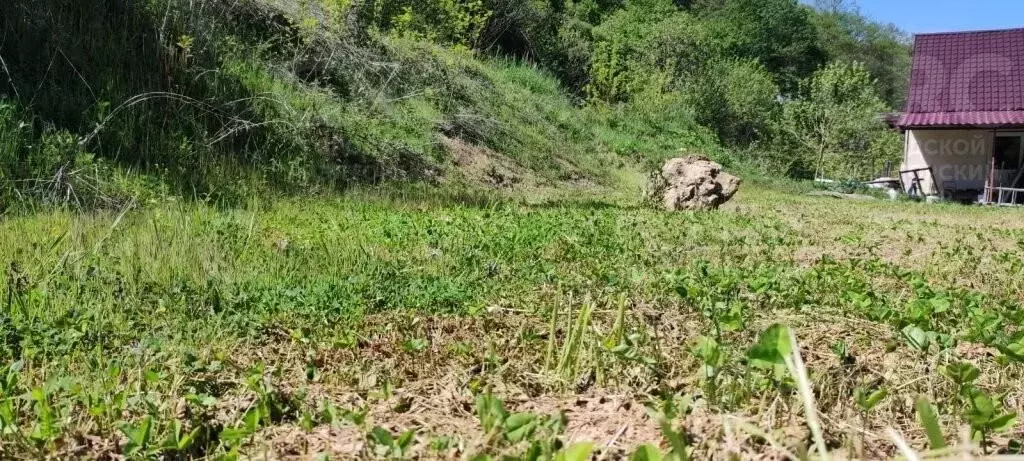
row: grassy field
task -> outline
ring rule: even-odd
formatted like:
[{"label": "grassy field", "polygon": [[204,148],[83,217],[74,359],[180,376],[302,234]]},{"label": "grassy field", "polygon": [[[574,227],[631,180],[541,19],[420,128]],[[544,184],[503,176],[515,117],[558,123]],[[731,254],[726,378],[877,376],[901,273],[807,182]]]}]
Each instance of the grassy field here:
[{"label": "grassy field", "polygon": [[[198,1],[18,0],[0,3],[0,286],[0,459],[438,459],[507,460],[811,458],[877,458],[951,448],[982,454],[1018,452],[1024,439],[1015,415],[1022,410],[1024,222],[1014,210],[810,198],[808,186],[784,181],[753,181],[720,212],[667,214],[641,206],[640,173],[680,153],[705,155],[741,176],[809,174],[797,149],[769,136],[798,95],[781,92],[777,84],[810,77],[815,61],[802,76],[752,63],[804,60],[803,36],[780,48],[779,8],[803,18],[796,1],[741,2],[751,15],[698,13],[698,5],[737,2],[403,2],[435,8],[397,8],[395,1],[301,0]],[[717,31],[766,30],[771,43],[741,51]],[[861,138],[837,143],[899,154]],[[882,132],[872,105],[864,115]]]},{"label": "grassy field", "polygon": [[1023,259],[1024,225],[1017,210],[811,198],[764,184],[750,184],[719,213],[668,214],[639,207],[631,195],[581,189],[576,193],[518,195],[428,188],[370,189],[335,199],[281,201],[225,210],[184,203],[97,214],[46,213],[0,220],[0,259],[5,266],[0,323],[0,448],[4,458],[327,458],[451,458],[578,459],[587,448],[602,460],[638,453],[636,459],[732,458],[762,456],[877,458],[899,454],[889,428],[915,451],[954,446],[989,454],[1019,452],[1022,436],[1014,414],[1024,409]]}]

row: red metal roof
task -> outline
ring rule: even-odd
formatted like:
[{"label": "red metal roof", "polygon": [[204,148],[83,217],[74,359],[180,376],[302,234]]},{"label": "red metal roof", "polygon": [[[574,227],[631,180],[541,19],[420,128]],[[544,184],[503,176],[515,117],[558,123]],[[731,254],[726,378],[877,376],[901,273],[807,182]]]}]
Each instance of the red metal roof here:
[{"label": "red metal roof", "polygon": [[907,108],[898,125],[903,128],[938,126],[981,126],[988,127],[1024,124],[1024,29],[919,35],[915,37],[914,56]]}]

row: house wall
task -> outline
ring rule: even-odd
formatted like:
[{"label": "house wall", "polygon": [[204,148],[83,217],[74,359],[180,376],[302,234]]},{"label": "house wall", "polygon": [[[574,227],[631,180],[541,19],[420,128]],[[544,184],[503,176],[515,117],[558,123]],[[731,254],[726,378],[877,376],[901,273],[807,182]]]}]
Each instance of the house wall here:
[{"label": "house wall", "polygon": [[[919,173],[924,180],[922,186],[926,193],[940,195],[944,184],[955,183],[958,189],[974,189],[981,190],[985,187],[991,155],[994,149],[995,132],[988,130],[912,130],[907,132],[906,150],[901,170],[906,170],[931,167],[934,175],[934,180],[928,177],[928,172]],[[906,173],[903,178],[905,184],[909,184],[914,176]]]}]

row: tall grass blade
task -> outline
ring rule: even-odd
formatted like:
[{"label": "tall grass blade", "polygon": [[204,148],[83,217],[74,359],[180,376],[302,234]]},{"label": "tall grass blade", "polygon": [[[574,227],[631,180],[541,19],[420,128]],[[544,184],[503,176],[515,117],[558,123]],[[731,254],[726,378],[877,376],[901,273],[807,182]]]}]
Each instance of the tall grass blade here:
[{"label": "tall grass blade", "polygon": [[581,350],[583,345],[586,329],[589,328],[590,322],[594,308],[593,303],[587,302],[577,314],[570,325],[570,331],[561,353],[558,369],[559,373],[566,379],[572,379],[577,374],[580,361]]},{"label": "tall grass blade", "polygon": [[941,450],[947,448],[945,438],[938,420],[937,414],[933,406],[928,399],[924,397],[919,397],[915,403],[918,419],[924,430],[929,440],[929,444],[932,450]]},{"label": "tall grass blade", "polygon": [[817,451],[823,460],[829,460],[828,448],[826,444],[813,393],[807,371],[800,354],[796,336],[791,328],[787,328],[792,346],[792,355],[785,358],[787,366],[797,381],[798,389],[806,414],[807,423],[812,433]]},{"label": "tall grass blade", "polygon": [[551,370],[556,347],[557,322],[559,314],[559,304],[555,303],[552,309],[550,316],[548,332],[548,342],[545,357],[545,370]]}]

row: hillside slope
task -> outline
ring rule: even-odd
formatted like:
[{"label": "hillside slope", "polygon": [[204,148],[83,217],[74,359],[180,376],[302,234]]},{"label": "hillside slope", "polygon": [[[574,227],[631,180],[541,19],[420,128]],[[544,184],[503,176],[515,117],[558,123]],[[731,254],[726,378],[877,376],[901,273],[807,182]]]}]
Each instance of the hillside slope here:
[{"label": "hillside slope", "polygon": [[240,204],[254,195],[323,193],[386,180],[461,180],[456,164],[468,164],[469,179],[500,185],[524,181],[541,185],[556,182],[607,184],[619,168],[638,159],[663,157],[681,148],[717,149],[713,135],[697,125],[680,101],[653,101],[646,106],[584,108],[574,103],[557,80],[529,64],[481,55],[467,49],[369,33],[349,15],[323,9],[330,3],[285,1],[189,2],[182,0],[130,3],[89,0],[80,2],[15,0],[0,6],[5,77],[0,84],[0,155],[1,199],[9,207],[21,198],[86,206],[118,206],[134,199],[156,201],[181,196]]}]

